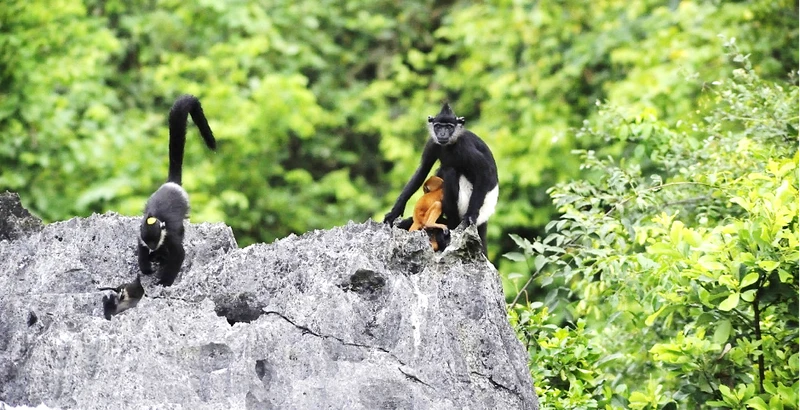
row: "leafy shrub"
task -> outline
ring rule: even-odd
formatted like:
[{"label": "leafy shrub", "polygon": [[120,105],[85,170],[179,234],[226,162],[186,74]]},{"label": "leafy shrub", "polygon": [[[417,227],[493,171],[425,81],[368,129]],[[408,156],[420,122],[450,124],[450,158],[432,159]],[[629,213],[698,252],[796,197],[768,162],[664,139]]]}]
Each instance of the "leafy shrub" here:
[{"label": "leafy shrub", "polygon": [[747,57],[738,53],[732,39],[728,44],[733,62],[739,65],[728,78],[707,84],[696,108],[696,120],[667,124],[648,111],[633,116],[614,106],[602,105],[597,116],[586,122],[576,137],[606,143],[605,152],[577,151],[586,177],[549,190],[561,216],[547,225],[548,235],[531,241],[516,237],[521,250],[507,255],[510,259],[529,261],[535,287],[526,286],[510,308],[509,318],[531,354],[530,365],[544,408],[734,408],[739,409],[798,408],[798,150],[798,79],[777,83],[760,78]]}]

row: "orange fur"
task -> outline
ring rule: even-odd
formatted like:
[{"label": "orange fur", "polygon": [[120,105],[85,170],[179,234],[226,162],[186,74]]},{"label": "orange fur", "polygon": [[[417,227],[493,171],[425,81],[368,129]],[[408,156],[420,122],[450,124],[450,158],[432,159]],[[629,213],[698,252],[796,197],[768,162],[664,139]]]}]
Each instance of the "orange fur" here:
[{"label": "orange fur", "polygon": [[[415,204],[413,216],[413,223],[408,231],[415,231],[424,228],[439,228],[446,232],[448,231],[447,225],[435,223],[442,213],[442,201],[444,193],[442,189],[443,184],[443,180],[435,175],[427,179],[423,185],[423,191],[425,193]],[[438,244],[434,238],[430,238],[434,250],[438,250]]]}]

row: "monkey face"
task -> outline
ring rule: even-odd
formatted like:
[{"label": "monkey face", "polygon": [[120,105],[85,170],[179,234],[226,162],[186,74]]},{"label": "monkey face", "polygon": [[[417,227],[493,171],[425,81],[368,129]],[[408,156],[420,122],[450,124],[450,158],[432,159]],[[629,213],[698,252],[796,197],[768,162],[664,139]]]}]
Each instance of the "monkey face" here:
[{"label": "monkey face", "polygon": [[465,122],[464,117],[456,117],[449,105],[446,102],[439,113],[436,117],[428,116],[428,126],[431,138],[434,142],[440,145],[448,145],[454,143],[463,131],[463,126]]},{"label": "monkey face", "polygon": [[140,239],[143,244],[152,251],[156,250],[163,244],[166,234],[165,223],[151,216],[144,219],[141,226]]}]

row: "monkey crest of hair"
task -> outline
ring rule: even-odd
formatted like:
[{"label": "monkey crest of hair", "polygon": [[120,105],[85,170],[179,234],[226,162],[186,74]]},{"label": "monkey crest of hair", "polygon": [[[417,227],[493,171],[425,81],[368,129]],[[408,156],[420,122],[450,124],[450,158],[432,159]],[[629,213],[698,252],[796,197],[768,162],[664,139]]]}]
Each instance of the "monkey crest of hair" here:
[{"label": "monkey crest of hair", "polygon": [[167,180],[148,200],[141,225],[138,249],[138,259],[141,272],[146,275],[154,273],[151,264],[156,261],[161,266],[161,279],[159,283],[167,286],[173,283],[181,267],[185,254],[183,247],[184,226],[183,221],[187,218],[189,210],[189,200],[188,195],[181,185],[183,160],[188,116],[191,116],[207,146],[213,151],[216,147],[216,142],[198,99],[190,95],[185,95],[178,98],[173,105],[169,114],[169,171]]}]

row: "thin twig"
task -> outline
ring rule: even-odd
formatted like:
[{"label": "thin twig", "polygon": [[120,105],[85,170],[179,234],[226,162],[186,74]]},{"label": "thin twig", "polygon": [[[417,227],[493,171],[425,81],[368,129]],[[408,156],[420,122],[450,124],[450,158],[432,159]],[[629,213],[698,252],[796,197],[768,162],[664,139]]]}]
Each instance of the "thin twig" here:
[{"label": "thin twig", "polygon": [[[758,289],[756,290],[753,302],[755,334],[756,340],[761,343],[762,339],[760,319],[759,294],[763,283],[760,283]],[[764,356],[763,352],[757,357],[759,380],[759,391],[762,395],[765,392],[764,387],[765,369]]]},{"label": "thin twig", "polygon": [[709,184],[699,182],[685,181],[680,182],[673,182],[656,186],[637,192],[629,197],[624,199],[610,209],[604,216],[608,216],[615,210],[620,206],[625,204],[630,201],[637,198],[642,194],[649,192],[653,192],[664,188],[672,186],[685,185],[699,185],[718,189],[719,187]]}]

